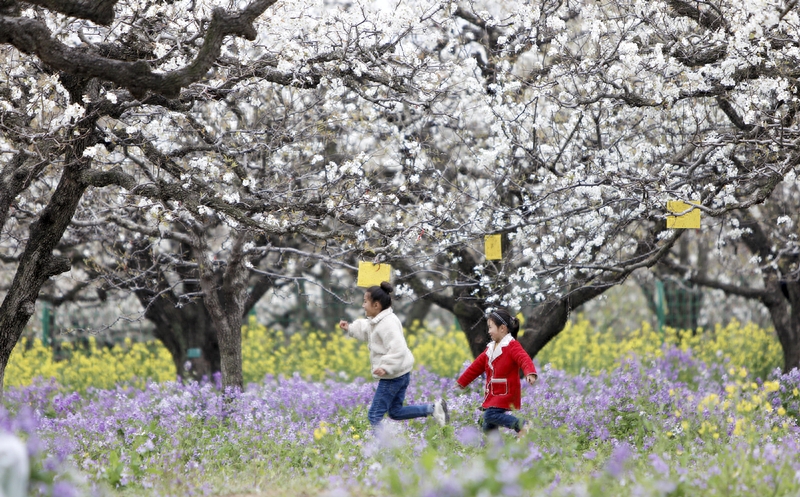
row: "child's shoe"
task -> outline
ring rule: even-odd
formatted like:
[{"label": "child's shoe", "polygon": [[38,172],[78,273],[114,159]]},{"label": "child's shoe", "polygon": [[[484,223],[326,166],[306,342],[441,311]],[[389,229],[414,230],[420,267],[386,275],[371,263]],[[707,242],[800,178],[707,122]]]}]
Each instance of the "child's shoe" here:
[{"label": "child's shoe", "polygon": [[448,425],[449,420],[449,415],[446,401],[444,399],[440,399],[434,403],[433,418],[442,426]]},{"label": "child's shoe", "polygon": [[530,425],[529,421],[525,420],[521,423],[520,431],[517,434],[517,438],[520,439],[524,438],[528,433],[530,430]]}]

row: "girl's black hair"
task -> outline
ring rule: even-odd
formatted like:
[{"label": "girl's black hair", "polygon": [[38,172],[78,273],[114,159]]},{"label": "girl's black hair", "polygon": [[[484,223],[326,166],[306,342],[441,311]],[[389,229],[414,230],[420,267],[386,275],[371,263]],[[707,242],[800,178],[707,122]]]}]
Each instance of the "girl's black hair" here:
[{"label": "girl's black hair", "polygon": [[391,283],[383,281],[379,286],[372,286],[365,291],[370,294],[370,300],[379,302],[383,310],[391,307],[392,300],[390,295],[394,289]]},{"label": "girl's black hair", "polygon": [[495,309],[487,315],[487,320],[491,320],[497,326],[505,325],[514,339],[516,339],[519,331],[520,324],[519,319],[511,315],[509,311],[505,309]]}]

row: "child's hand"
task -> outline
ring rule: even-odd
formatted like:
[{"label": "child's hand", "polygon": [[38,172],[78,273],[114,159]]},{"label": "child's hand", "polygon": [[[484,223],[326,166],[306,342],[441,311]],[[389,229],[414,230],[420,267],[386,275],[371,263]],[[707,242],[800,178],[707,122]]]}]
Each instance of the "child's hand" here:
[{"label": "child's hand", "polygon": [[535,373],[531,373],[527,375],[526,376],[526,381],[529,383],[527,384],[533,385],[536,381],[538,379],[538,375]]},{"label": "child's hand", "polygon": [[376,368],[372,373],[380,377],[384,376],[386,373],[386,371],[382,368]]},{"label": "child's hand", "polygon": [[342,330],[347,331],[349,330],[349,324],[347,321],[343,320],[342,319],[339,323],[339,326]]}]

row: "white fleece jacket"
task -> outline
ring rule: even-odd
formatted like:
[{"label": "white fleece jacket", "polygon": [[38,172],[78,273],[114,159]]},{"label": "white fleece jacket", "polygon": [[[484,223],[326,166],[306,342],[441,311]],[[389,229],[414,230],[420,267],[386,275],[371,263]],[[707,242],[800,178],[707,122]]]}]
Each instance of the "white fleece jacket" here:
[{"label": "white fleece jacket", "polygon": [[380,379],[393,379],[411,371],[414,364],[414,356],[408,347],[405,339],[401,322],[390,307],[382,311],[376,316],[372,318],[364,318],[356,320],[349,325],[348,334],[356,339],[367,341],[370,353],[371,371],[381,368],[387,373],[381,378],[373,374],[373,377]]}]

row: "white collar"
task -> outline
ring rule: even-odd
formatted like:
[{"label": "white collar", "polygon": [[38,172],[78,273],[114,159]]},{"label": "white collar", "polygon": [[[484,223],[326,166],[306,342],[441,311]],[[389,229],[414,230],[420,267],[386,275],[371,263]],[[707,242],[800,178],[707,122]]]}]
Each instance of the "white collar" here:
[{"label": "white collar", "polygon": [[371,323],[374,325],[378,324],[379,322],[389,315],[393,313],[393,309],[390,307],[388,308],[383,310],[378,314],[370,319]]},{"label": "white collar", "polygon": [[492,362],[503,353],[502,349],[509,344],[514,340],[510,333],[507,333],[500,342],[490,341],[487,347],[487,354],[489,357],[489,362],[490,368]]},{"label": "white collar", "polygon": [[[507,333],[500,342],[497,342],[497,346],[502,349],[504,347],[508,345],[514,339],[510,333]],[[496,343],[492,340],[487,344],[487,348],[493,347],[491,346]]]}]

